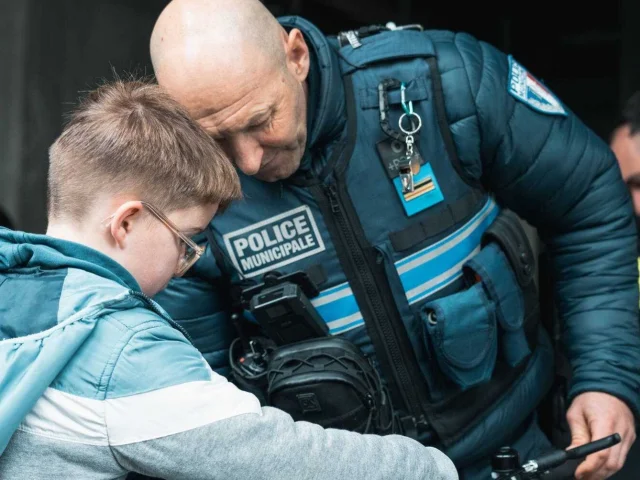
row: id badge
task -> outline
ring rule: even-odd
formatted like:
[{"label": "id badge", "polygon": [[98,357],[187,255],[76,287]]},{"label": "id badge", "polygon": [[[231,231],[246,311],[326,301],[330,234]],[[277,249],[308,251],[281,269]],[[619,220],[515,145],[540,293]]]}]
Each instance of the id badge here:
[{"label": "id badge", "polygon": [[388,176],[391,180],[407,215],[411,216],[439,203],[444,199],[430,164],[426,162],[417,149],[414,150],[414,156],[411,163],[414,170],[413,180],[414,190],[403,195],[403,189],[399,166],[406,157],[405,146],[402,142],[388,138],[377,144],[378,154]]},{"label": "id badge", "polygon": [[412,192],[403,193],[403,185],[400,177],[395,177],[393,181],[395,189],[407,215],[410,216],[425,210],[443,201],[444,198],[431,167],[429,162],[419,166],[419,171],[413,175],[414,188]]}]

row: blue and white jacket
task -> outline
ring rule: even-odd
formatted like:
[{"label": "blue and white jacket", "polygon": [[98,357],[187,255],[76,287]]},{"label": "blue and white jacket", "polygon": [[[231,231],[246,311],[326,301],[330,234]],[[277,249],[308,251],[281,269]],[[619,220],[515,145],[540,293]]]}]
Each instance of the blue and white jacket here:
[{"label": "blue and white jacket", "polygon": [[140,292],[136,280],[120,265],[95,250],[75,243],[0,228],[0,477],[4,479],[120,479],[132,471],[168,479],[296,478],[301,479],[365,478],[458,479],[452,463],[441,453],[404,437],[364,436],[345,431],[327,430],[305,422],[293,422],[289,416],[275,409],[262,408],[254,395],[241,391],[211,369],[202,356],[159,306]]}]

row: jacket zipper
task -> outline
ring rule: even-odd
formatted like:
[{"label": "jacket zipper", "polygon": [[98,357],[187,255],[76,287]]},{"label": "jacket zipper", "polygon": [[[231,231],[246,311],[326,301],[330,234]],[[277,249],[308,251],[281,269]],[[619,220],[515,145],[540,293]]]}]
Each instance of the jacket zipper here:
[{"label": "jacket zipper", "polygon": [[129,293],[133,296],[142,300],[156,313],[165,320],[173,327],[182,333],[193,346],[193,341],[189,335],[184,328],[179,325],[179,324],[169,317],[157,307],[155,303],[150,297],[143,293],[138,291],[130,290]]},{"label": "jacket zipper", "polygon": [[330,184],[323,187],[340,234],[340,239],[349,254],[349,259],[357,278],[348,280],[360,282],[366,295],[367,308],[371,314],[371,322],[385,349],[384,353],[390,365],[394,378],[389,380],[395,382],[401,396],[405,401],[408,412],[416,425],[427,425],[423,405],[425,404],[415,386],[422,380],[412,373],[408,366],[407,358],[403,353],[395,333],[405,328],[397,316],[388,313],[389,311],[383,300],[372,269],[353,229],[352,222],[359,219],[349,218],[349,213],[341,201],[340,194],[334,185]]}]

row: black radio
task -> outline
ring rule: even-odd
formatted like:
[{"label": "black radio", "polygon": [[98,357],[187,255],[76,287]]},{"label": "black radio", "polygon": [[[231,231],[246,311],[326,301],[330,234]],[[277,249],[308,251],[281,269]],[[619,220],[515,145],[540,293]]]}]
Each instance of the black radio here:
[{"label": "black radio", "polygon": [[[391,398],[382,383],[371,359],[365,356],[359,348],[344,338],[329,335],[329,329],[308,298],[318,297],[319,291],[307,272],[298,271],[287,275],[271,272],[265,275],[261,284],[239,287],[234,298],[237,312],[234,317],[240,337],[234,341],[229,351],[229,357],[233,381],[243,389],[255,394],[263,405],[278,408],[290,414],[294,420],[310,421],[326,428],[338,428],[365,433],[399,433],[401,426],[395,415]],[[239,309],[247,311],[255,318],[256,322],[249,322]],[[256,323],[261,327],[259,332],[255,332]]]},{"label": "black radio", "polygon": [[284,345],[328,335],[328,327],[308,298],[315,297],[319,293],[317,288],[305,272],[298,271],[287,275],[281,275],[276,272],[271,272],[265,275],[263,283],[244,289],[241,293],[241,297],[244,308],[251,313],[267,335],[278,345]]}]

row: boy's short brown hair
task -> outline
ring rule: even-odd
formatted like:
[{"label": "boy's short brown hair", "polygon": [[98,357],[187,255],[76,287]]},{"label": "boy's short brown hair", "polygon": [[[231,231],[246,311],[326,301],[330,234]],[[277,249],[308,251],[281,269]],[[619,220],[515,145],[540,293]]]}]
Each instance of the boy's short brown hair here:
[{"label": "boy's short brown hair", "polygon": [[241,197],[241,189],[235,168],[219,146],[188,114],[183,108],[156,84],[139,80],[118,80],[102,86],[91,92],[80,102],[61,134],[49,150],[48,207],[50,218],[80,220],[96,196],[106,193],[131,193],[163,210],[171,211],[203,204],[219,203],[222,209],[231,201]]}]

